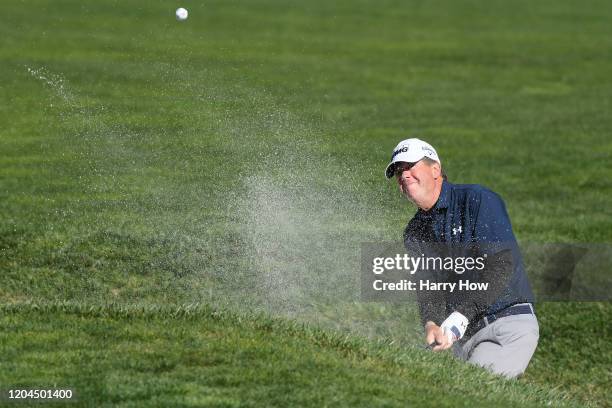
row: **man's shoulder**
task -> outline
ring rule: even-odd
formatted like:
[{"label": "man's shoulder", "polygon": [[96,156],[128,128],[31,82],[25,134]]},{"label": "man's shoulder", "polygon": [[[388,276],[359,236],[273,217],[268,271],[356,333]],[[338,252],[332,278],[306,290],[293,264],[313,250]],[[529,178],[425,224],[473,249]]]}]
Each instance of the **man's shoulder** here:
[{"label": "man's shoulder", "polygon": [[423,211],[417,210],[410,220],[408,222],[406,229],[409,229],[411,226],[414,227],[421,224],[423,221],[422,217],[421,216],[422,212]]},{"label": "man's shoulder", "polygon": [[425,221],[422,216],[422,211],[418,209],[413,216],[408,222],[404,230],[404,240],[408,239],[421,234],[424,228]]}]

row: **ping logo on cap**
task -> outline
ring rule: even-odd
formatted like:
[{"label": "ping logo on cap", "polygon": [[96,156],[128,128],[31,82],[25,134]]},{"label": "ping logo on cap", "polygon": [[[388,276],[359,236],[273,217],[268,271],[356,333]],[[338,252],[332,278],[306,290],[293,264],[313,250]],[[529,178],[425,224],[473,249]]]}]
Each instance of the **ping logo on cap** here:
[{"label": "ping logo on cap", "polygon": [[393,160],[398,154],[407,152],[409,149],[409,145],[408,145],[406,146],[405,146],[400,149],[398,149],[393,152],[391,160]]}]

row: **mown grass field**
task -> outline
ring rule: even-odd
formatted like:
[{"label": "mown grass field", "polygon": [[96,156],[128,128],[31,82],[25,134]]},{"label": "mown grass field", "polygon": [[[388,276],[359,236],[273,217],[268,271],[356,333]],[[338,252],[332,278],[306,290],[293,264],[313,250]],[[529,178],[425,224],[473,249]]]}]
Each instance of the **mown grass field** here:
[{"label": "mown grass field", "polygon": [[[0,388],[73,386],[80,405],[159,406],[470,406],[607,405],[612,363],[609,323],[612,310],[608,303],[539,303],[540,345],[526,376],[517,382],[505,381],[451,359],[417,349],[420,331],[412,304],[365,304],[359,301],[359,243],[398,239],[413,210],[382,176],[390,151],[400,139],[416,134],[436,146],[451,181],[482,183],[503,195],[520,242],[612,242],[612,151],[610,106],[612,99],[612,5],[602,1],[481,2],[467,1],[248,2],[76,1],[7,1],[0,3],[0,245]],[[178,24],[172,15],[178,5],[190,9],[190,20]]]}]

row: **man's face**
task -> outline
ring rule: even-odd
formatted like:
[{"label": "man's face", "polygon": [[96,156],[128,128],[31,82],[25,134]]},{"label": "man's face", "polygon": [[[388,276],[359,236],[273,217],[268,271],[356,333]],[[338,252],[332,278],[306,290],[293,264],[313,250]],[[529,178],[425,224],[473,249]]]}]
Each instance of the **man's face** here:
[{"label": "man's face", "polygon": [[434,193],[435,185],[435,181],[440,175],[440,170],[437,164],[430,165],[424,161],[422,160],[415,163],[398,162],[395,171],[395,175],[401,192],[412,202],[419,206],[428,202]]}]

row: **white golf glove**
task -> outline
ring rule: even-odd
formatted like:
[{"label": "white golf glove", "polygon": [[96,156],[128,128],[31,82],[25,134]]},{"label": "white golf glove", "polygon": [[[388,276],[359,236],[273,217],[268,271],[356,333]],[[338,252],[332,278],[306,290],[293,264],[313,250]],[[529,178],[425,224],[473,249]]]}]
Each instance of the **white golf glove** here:
[{"label": "white golf glove", "polygon": [[468,319],[463,315],[459,312],[455,311],[447,317],[447,318],[440,326],[444,331],[450,341],[453,342],[458,340],[462,338],[466,330],[469,323]]}]

